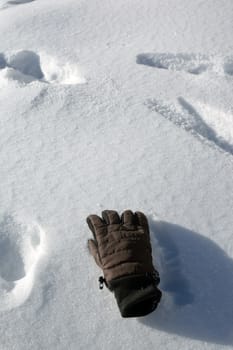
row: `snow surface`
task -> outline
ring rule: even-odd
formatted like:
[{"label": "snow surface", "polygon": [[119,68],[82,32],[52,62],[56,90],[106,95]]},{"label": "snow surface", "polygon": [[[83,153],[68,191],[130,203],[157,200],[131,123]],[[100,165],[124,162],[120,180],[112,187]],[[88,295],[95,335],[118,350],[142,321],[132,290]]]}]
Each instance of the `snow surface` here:
[{"label": "snow surface", "polygon": [[[233,101],[233,0],[117,0],[65,0],[0,0],[0,281],[0,350],[55,349],[173,349],[233,349],[233,308],[232,301],[233,279]],[[121,319],[113,295],[106,290],[99,291],[97,280],[100,272],[87,252],[86,239],[91,236],[84,219],[91,213],[100,214],[103,209],[115,209],[121,212],[128,208],[143,211],[149,216],[155,263],[161,274],[162,301],[157,310],[149,316],[139,319]]]}]

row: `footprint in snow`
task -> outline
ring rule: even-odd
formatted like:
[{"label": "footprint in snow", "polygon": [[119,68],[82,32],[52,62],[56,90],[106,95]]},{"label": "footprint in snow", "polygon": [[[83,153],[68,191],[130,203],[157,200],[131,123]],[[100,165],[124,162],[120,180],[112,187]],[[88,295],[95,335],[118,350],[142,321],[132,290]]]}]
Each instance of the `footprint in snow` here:
[{"label": "footprint in snow", "polygon": [[1,52],[0,55],[0,69],[4,69],[5,68],[7,64],[4,56]]},{"label": "footprint in snow", "polygon": [[229,56],[222,58],[223,57],[211,56],[200,54],[178,53],[177,54],[169,53],[143,53],[136,56],[136,63],[159,69],[162,69],[174,71],[184,71],[191,74],[198,75],[208,71],[217,72],[215,73],[233,76],[233,57]]},{"label": "footprint in snow", "polygon": [[11,7],[15,5],[19,5],[32,2],[36,0],[10,0],[8,1],[7,1],[3,4],[1,8],[4,9]]},{"label": "footprint in snow", "polygon": [[43,83],[52,84],[52,83],[59,84],[66,84],[68,85],[84,83],[86,81],[81,74],[78,66],[67,63],[64,65],[59,64],[57,60],[53,57],[44,54],[40,55],[37,53],[30,50],[23,50],[17,52],[13,54],[8,54],[0,53],[0,73],[2,72],[3,77],[9,80],[15,80],[22,85],[28,84],[34,81],[38,81]]},{"label": "footprint in snow", "polygon": [[[156,112],[179,127],[187,131],[202,142],[229,154],[233,156],[233,116],[231,111],[226,113],[205,103],[197,101],[188,101],[180,96],[175,103],[169,103],[155,99],[148,99],[145,103],[149,109]],[[227,76],[233,76],[233,56],[228,56],[223,58],[219,57],[211,57],[207,55],[183,53],[174,54],[170,53],[142,53],[137,56],[136,63],[160,69],[164,69],[172,71],[184,71],[191,74],[199,75],[206,71],[210,71]]]},{"label": "footprint in snow", "polygon": [[28,223],[23,222],[12,215],[5,215],[0,223],[0,311],[9,310],[19,306],[24,303],[29,296],[34,284],[35,274],[38,264],[45,250],[45,235],[41,227],[36,222]]},{"label": "footprint in snow", "polygon": [[193,105],[182,97],[179,97],[176,103],[165,103],[164,101],[153,99],[147,100],[145,103],[149,109],[158,113],[163,117],[170,121],[177,126],[184,129],[202,142],[208,144],[209,146],[216,147],[220,150],[232,155],[233,155],[233,115],[224,112],[203,103],[196,101]]},{"label": "footprint in snow", "polygon": [[36,1],[34,0],[14,0],[10,1],[7,1],[7,4],[14,5],[18,5],[31,2]]},{"label": "footprint in snow", "polygon": [[39,80],[43,79],[44,75],[41,68],[40,59],[39,55],[34,52],[24,50],[26,51],[21,51],[11,56],[7,62],[8,72],[7,76],[12,79],[20,81],[25,83],[29,83],[35,80]]},{"label": "footprint in snow", "polygon": [[231,56],[227,57],[224,60],[224,72],[229,75],[232,76],[233,76],[233,57]]}]

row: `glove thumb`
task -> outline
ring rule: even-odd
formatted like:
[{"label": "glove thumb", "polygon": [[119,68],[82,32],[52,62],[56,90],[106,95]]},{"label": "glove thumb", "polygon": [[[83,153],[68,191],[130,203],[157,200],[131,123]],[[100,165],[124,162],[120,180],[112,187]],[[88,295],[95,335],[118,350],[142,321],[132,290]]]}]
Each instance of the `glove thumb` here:
[{"label": "glove thumb", "polygon": [[90,253],[93,257],[94,258],[97,265],[101,268],[102,268],[102,264],[101,264],[99,255],[98,250],[97,244],[95,240],[91,239],[89,239],[88,242],[88,248]]}]

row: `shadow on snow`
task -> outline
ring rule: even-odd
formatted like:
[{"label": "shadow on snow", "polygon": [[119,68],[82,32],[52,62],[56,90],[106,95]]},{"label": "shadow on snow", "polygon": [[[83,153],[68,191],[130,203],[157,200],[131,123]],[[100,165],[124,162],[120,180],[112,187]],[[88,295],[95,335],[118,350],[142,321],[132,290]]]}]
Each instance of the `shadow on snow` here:
[{"label": "shadow on snow", "polygon": [[233,306],[232,301],[233,279],[233,261],[218,245],[208,238],[195,232],[179,226],[170,223],[151,221],[151,227],[152,241],[156,238],[155,247],[155,251],[160,252],[161,258],[155,257],[155,262],[159,268],[161,279],[160,287],[163,292],[163,296],[160,305],[156,311],[148,316],[140,319],[140,322],[154,328],[170,333],[177,334],[181,336],[226,345],[232,345],[233,341]]}]

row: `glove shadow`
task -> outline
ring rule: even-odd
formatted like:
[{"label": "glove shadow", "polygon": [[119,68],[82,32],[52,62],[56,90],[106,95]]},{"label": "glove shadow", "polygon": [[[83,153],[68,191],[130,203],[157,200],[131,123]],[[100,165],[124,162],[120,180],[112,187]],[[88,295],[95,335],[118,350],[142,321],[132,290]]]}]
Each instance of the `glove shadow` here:
[{"label": "glove shadow", "polygon": [[182,336],[214,343],[228,345],[232,345],[233,341],[233,335],[232,331],[233,317],[232,295],[233,285],[233,260],[214,242],[210,239],[200,234],[180,226],[165,222],[150,220],[150,226],[153,250],[160,253],[161,259],[158,261],[157,253],[154,260],[158,262],[158,267],[161,279],[160,287],[163,292],[163,298],[157,311],[139,321],[151,327]]}]

